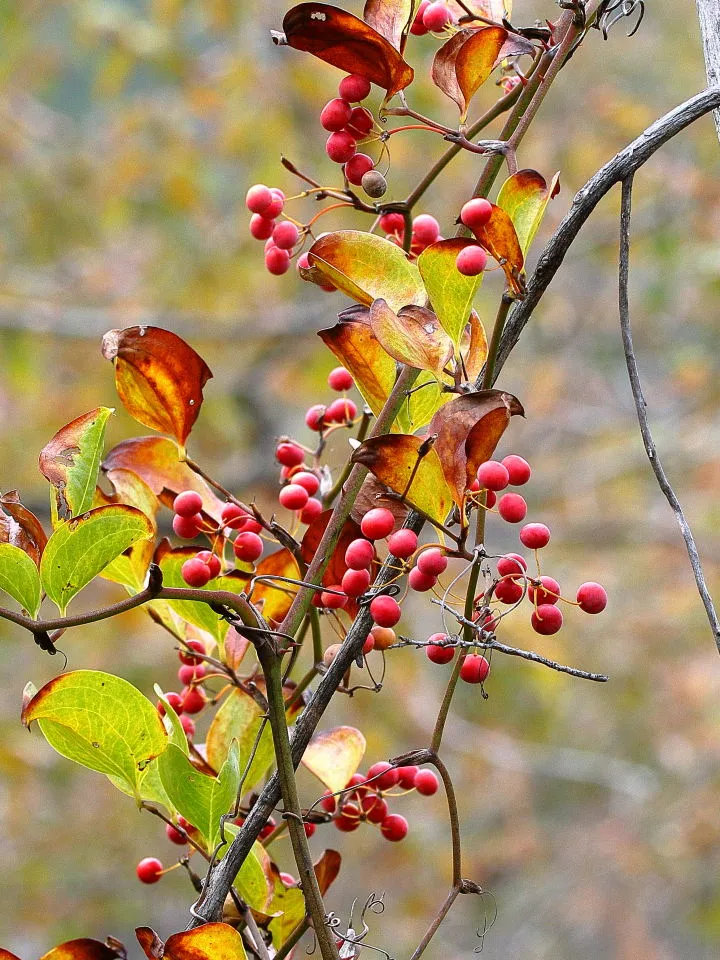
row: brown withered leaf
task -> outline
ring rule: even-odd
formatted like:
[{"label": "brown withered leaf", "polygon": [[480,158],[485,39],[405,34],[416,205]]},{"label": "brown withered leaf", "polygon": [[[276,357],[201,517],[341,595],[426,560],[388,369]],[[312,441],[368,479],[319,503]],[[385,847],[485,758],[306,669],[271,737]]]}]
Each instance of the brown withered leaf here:
[{"label": "brown withered leaf", "polygon": [[372,474],[368,474],[365,479],[355,500],[351,513],[351,518],[360,524],[363,517],[369,510],[379,506],[389,510],[395,518],[397,529],[403,524],[409,512],[409,506],[394,499],[388,499],[385,495],[388,489],[376,479]]},{"label": "brown withered leaf", "polygon": [[352,462],[364,464],[378,480],[396,493],[402,495],[407,503],[439,522],[443,523],[453,503],[452,491],[446,480],[438,454],[428,441],[413,435],[397,434],[375,437],[367,440],[352,454]]},{"label": "brown withered leaf", "polygon": [[436,53],[432,65],[431,74],[433,81],[438,88],[457,104],[461,115],[461,122],[465,120],[470,101],[481,85],[487,80],[498,61],[499,55],[508,37],[508,31],[498,25],[479,28],[464,28],[443,44]]},{"label": "brown withered leaf", "polygon": [[38,518],[21,503],[18,492],[14,490],[0,496],[0,543],[9,543],[21,549],[39,566],[42,553],[47,542],[47,536]]},{"label": "brown withered leaf", "polygon": [[452,490],[455,503],[461,504],[464,493],[474,479],[479,465],[490,458],[511,417],[525,414],[522,405],[512,394],[497,390],[485,390],[457,397],[437,411],[427,431],[438,436],[435,445],[447,483]]},{"label": "brown withered leaf", "polygon": [[179,444],[183,446],[199,414],[203,399],[203,387],[212,374],[209,368],[198,354],[183,340],[172,332],[152,326],[134,326],[110,331],[103,336],[102,351],[104,358],[114,361],[116,388],[119,396],[128,413],[144,425],[175,437]]},{"label": "brown withered leaf", "polygon": [[[39,960],[124,960],[128,955],[120,942],[114,940],[109,943],[103,943],[97,940],[86,938],[81,938],[65,942],[55,947],[43,955]],[[0,960],[3,960],[3,953],[0,951]]]},{"label": "brown withered leaf", "polygon": [[[382,347],[368,324],[357,319],[349,320],[341,319],[339,323],[318,333],[323,342],[346,368],[350,371],[361,394],[373,412],[378,415],[391,391],[396,378],[396,366],[394,361]],[[366,316],[367,308],[360,308]]]},{"label": "brown withered leaf", "polygon": [[135,931],[136,937],[148,960],[159,960],[163,955],[164,943],[152,928],[146,927],[138,927]]},{"label": "brown withered leaf", "polygon": [[488,345],[484,327],[474,309],[470,315],[469,324],[464,333],[461,345],[461,351],[468,383],[476,381],[486,361],[488,353]]},{"label": "brown withered leaf", "polygon": [[314,871],[318,880],[318,884],[322,895],[324,895],[339,874],[341,863],[341,856],[339,852],[331,849],[325,849],[319,860],[314,863]]},{"label": "brown withered leaf", "polygon": [[399,362],[421,370],[429,370],[441,379],[443,370],[453,355],[453,343],[441,326],[435,313],[426,307],[411,305],[403,307],[396,314],[383,299],[376,299],[370,307],[368,321],[377,339],[388,354]]},{"label": "brown withered leaf", "polygon": [[296,49],[309,52],[320,59],[348,73],[360,74],[387,92],[386,101],[413,81],[414,72],[388,40],[361,19],[332,5],[321,3],[302,3],[290,9],[283,20],[283,34],[272,34],[276,43],[286,44]]},{"label": "brown withered leaf", "polygon": [[386,39],[402,54],[409,29],[411,25],[411,18],[413,14],[413,0],[366,0],[363,13],[363,20]]},{"label": "brown withered leaf", "polygon": [[219,524],[223,503],[215,495],[209,485],[182,460],[182,452],[174,441],[164,437],[147,436],[133,438],[123,441],[110,450],[102,465],[102,470],[106,473],[115,469],[124,469],[134,472],[145,482],[165,506],[171,507],[175,496],[185,490],[193,490],[200,494],[203,502],[203,512]]},{"label": "brown withered leaf", "polygon": [[519,240],[510,216],[501,208],[491,203],[492,209],[492,214],[487,224],[475,231],[475,236],[482,247],[497,260],[504,270],[509,287],[516,296],[523,296],[525,288],[524,278],[522,274],[524,259]]}]

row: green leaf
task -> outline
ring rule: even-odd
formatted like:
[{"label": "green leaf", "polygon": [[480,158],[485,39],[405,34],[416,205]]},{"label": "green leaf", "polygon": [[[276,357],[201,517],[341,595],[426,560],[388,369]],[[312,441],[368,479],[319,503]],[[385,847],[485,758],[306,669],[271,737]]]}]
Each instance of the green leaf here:
[{"label": "green leaf", "polygon": [[549,185],[541,174],[534,170],[525,169],[519,171],[505,181],[500,190],[497,199],[497,205],[508,214],[514,226],[523,255],[525,256],[541,222],[549,202],[559,191],[559,173],[555,174]]},{"label": "green leaf", "polygon": [[159,771],[162,785],[176,810],[198,829],[207,842],[209,850],[214,848],[219,839],[220,817],[228,812],[234,803],[240,781],[240,770],[237,744],[232,746],[217,778],[202,773],[194,767],[183,750],[171,743],[159,759]]},{"label": "green leaf", "polygon": [[[216,713],[208,731],[206,739],[207,762],[218,771],[227,758],[232,742],[236,741],[239,747],[240,766],[244,771],[253,750],[264,712],[251,695],[238,688],[230,693]],[[256,748],[254,757],[243,785],[244,793],[258,784],[271,768],[274,761],[273,741],[269,724],[265,723],[264,729]]]},{"label": "green leaf", "polygon": [[424,283],[432,307],[441,325],[452,340],[457,350],[463,333],[468,322],[474,298],[482,282],[483,274],[473,277],[463,276],[457,269],[455,261],[460,250],[473,242],[457,238],[437,242],[426,248],[418,258],[417,265]]},{"label": "green leaf", "polygon": [[[413,390],[403,408],[403,412],[407,419],[408,429],[411,433],[417,431],[430,422],[436,412],[453,398],[454,394],[443,391],[433,373],[422,371],[413,385]],[[448,377],[447,382],[451,382]]]},{"label": "green leaf", "polygon": [[304,919],[306,911],[304,896],[298,887],[285,887],[278,875],[275,879],[273,897],[269,907],[269,913],[274,914],[280,912],[280,916],[274,916],[268,925],[274,948],[279,950],[299,923]]},{"label": "green leaf", "polygon": [[360,304],[370,306],[375,299],[383,298],[394,312],[409,304],[425,304],[425,290],[416,266],[410,262],[402,249],[387,239],[360,231],[344,230],[326,234],[315,242],[308,252],[310,267],[302,273],[306,279],[318,282],[332,282],[337,288]]},{"label": "green leaf", "polygon": [[[241,897],[253,910],[264,913],[268,910],[274,892],[271,883],[272,863],[267,852],[260,842],[255,841],[247,857],[243,862],[234,884]],[[227,823],[224,828],[227,836],[234,839],[241,827],[233,823]],[[229,848],[229,844],[220,850],[220,857],[224,856]]]},{"label": "green leaf", "polygon": [[123,504],[135,507],[147,516],[153,527],[153,538],[138,542],[111,562],[102,572],[101,577],[121,584],[133,595],[143,588],[154,550],[154,539],[157,533],[156,515],[160,505],[157,497],[141,477],[129,470],[117,469],[108,471],[107,478],[114,488],[114,494],[108,498],[98,486],[94,507],[109,504]]},{"label": "green leaf", "polygon": [[25,705],[22,712],[22,721],[27,727],[36,719],[49,744],[60,754],[86,767],[121,781],[128,792],[139,800],[141,796],[141,786],[148,764],[166,750],[168,739],[163,723],[154,705],[126,680],[98,671],[80,670],[64,674],[52,680],[38,691]]},{"label": "green leaf", "polygon": [[29,616],[36,618],[39,610],[41,599],[40,579],[37,567],[31,558],[20,548],[8,543],[0,543],[0,589],[8,594],[19,603]]},{"label": "green leaf", "polygon": [[58,518],[77,517],[92,507],[100,464],[104,447],[105,428],[108,419],[114,412],[112,408],[99,407],[70,422],[59,431],[42,450],[39,460],[40,470],[55,489],[54,512]]},{"label": "green leaf", "polygon": [[40,565],[40,576],[43,587],[48,595],[64,614],[68,604],[77,593],[100,573],[112,561],[134,543],[153,536],[152,522],[138,509],[125,505],[109,505],[93,509],[82,515],[62,523],[48,540]]}]

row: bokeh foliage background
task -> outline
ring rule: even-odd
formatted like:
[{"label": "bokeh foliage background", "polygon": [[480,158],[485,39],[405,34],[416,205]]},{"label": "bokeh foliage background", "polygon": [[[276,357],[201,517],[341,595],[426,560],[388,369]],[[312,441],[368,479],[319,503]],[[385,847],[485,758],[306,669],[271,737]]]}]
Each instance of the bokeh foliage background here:
[{"label": "bokeh foliage background", "polygon": [[[248,238],[243,198],[249,182],[294,186],[278,162],[281,153],[322,177],[332,176],[316,114],[335,89],[337,71],[269,41],[287,6],[272,0],[17,0],[0,5],[0,489],[19,488],[26,502],[47,516],[47,490],[36,466],[38,450],[63,423],[98,404],[116,405],[110,366],[99,355],[100,336],[111,327],[154,321],[186,337],[216,373],[192,441],[192,455],[234,490],[273,502],[272,438],[301,429],[305,406],[322,400],[330,360],[315,336],[342,304],[290,276],[277,280],[263,272],[260,245]],[[612,195],[586,226],[499,381],[523,400],[528,420],[513,423],[501,451],[525,454],[536,469],[529,496],[532,515],[555,530],[546,565],[569,591],[586,578],[606,583],[612,602],[604,618],[572,616],[557,637],[539,638],[517,617],[508,640],[612,676],[607,686],[591,685],[515,661],[495,660],[486,703],[473,688],[461,691],[447,732],[447,758],[458,779],[470,873],[496,897],[499,917],[483,948],[487,958],[662,960],[715,958],[720,945],[720,668],[674,520],[656,488],[642,451],[624,371],[616,312],[617,195]],[[183,927],[192,892],[179,870],[151,889],[136,883],[133,863],[145,855],[175,856],[158,825],[101,779],[63,760],[19,726],[20,692],[30,678],[39,686],[60,669],[20,632],[1,624],[3,696],[0,702],[1,944],[30,960],[64,938],[113,934],[133,948],[132,927],[149,922],[163,935]],[[708,118],[660,152],[636,178],[632,281],[636,343],[656,438],[699,539],[710,585],[720,588],[720,444],[717,310],[720,260],[720,154]],[[562,74],[521,151],[520,165],[561,174],[562,187],[536,243],[539,247],[588,175],[659,115],[706,84],[693,4],[648,4],[645,22],[632,40],[618,26],[605,43],[596,32]],[[350,862],[330,897],[330,908],[345,916],[353,898],[386,891],[387,911],[375,920],[371,941],[405,957],[444,894],[450,868],[443,805],[440,797],[405,801],[413,827],[405,843],[390,846],[367,829],[345,838],[330,827],[311,842],[343,849]],[[385,691],[339,703],[332,718],[359,725],[368,736],[370,762],[422,744],[446,674],[407,651],[390,658]],[[150,695],[153,680],[171,688],[176,664],[170,641],[139,613],[67,634],[62,643],[71,666],[117,671]],[[446,232],[477,176],[478,158],[464,155],[427,196],[423,209],[439,217]],[[443,145],[414,131],[392,140],[391,190],[400,198]],[[428,957],[471,956],[484,915],[470,900],[460,903]],[[455,114],[425,79],[435,40],[412,39],[419,76],[410,101],[423,112]],[[557,14],[550,0],[516,1],[515,20],[524,24]],[[416,606],[403,625],[421,635],[437,628],[427,607]],[[120,410],[109,431],[110,444],[139,430]],[[77,608],[117,598],[117,588],[107,585],[78,599]],[[492,277],[480,306],[489,324],[500,285]],[[513,533],[489,523],[492,547],[512,548]],[[303,796],[313,800],[318,788],[306,779]]]}]

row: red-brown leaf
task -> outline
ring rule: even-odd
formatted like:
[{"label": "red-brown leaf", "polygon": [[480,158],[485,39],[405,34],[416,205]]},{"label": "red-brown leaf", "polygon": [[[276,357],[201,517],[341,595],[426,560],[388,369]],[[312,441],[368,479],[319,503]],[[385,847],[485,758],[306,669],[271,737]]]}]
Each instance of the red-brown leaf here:
[{"label": "red-brown leaf", "polygon": [[481,28],[465,28],[459,31],[439,48],[435,55],[432,66],[431,75],[436,86],[457,104],[461,115],[461,120],[465,119],[470,101],[481,85],[488,79],[498,60],[499,55],[508,37],[508,31],[501,27],[490,26]]},{"label": "red-brown leaf", "polygon": [[0,543],[9,543],[24,551],[39,566],[42,553],[47,542],[47,537],[38,518],[28,509],[21,504],[18,491],[12,490],[0,497]]},{"label": "red-brown leaf", "polygon": [[365,22],[351,14],[332,5],[321,3],[302,3],[289,10],[283,21],[283,35],[274,35],[275,42],[286,43],[293,48],[309,52],[320,59],[348,73],[357,73],[387,91],[387,99],[406,87],[413,81],[414,72],[388,40]]},{"label": "red-brown leaf", "polygon": [[[88,938],[81,938],[65,942],[55,947],[43,955],[42,960],[116,960],[127,956],[126,952],[117,940],[112,945]],[[2,951],[0,951],[0,960],[4,960]]]},{"label": "red-brown leaf", "polygon": [[314,871],[318,880],[318,884],[322,895],[324,895],[339,874],[341,863],[341,855],[337,851],[330,849],[326,849],[321,856],[319,860],[314,863]]},{"label": "red-brown leaf", "polygon": [[136,326],[108,331],[103,338],[102,353],[105,358],[114,361],[116,386],[119,397],[130,414],[143,425],[175,437],[180,445],[184,444],[198,416],[203,399],[203,387],[213,374],[200,356],[184,341],[172,332],[157,327]]},{"label": "red-brown leaf", "polygon": [[478,229],[475,233],[477,240],[490,255],[494,257],[503,268],[510,288],[516,296],[520,296],[524,293],[525,285],[522,274],[524,259],[519,240],[510,216],[501,208],[493,204],[491,217],[486,225]]},{"label": "red-brown leaf", "polygon": [[[326,586],[339,585],[347,568],[344,558],[345,552],[350,542],[362,536],[360,526],[349,518],[344,525],[337,544],[323,577],[322,583]],[[301,554],[304,561],[309,564],[315,555],[318,546],[332,515],[333,510],[327,510],[318,516],[307,529],[301,544]]]},{"label": "red-brown leaf", "polygon": [[402,53],[411,23],[411,17],[413,13],[414,0],[366,0],[363,14],[363,18],[367,24],[373,28]]}]

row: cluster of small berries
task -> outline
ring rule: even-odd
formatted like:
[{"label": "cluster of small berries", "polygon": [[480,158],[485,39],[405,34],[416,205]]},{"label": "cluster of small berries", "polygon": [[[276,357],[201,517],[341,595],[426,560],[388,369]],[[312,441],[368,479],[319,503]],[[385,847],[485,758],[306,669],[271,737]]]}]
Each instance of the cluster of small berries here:
[{"label": "cluster of small berries", "polygon": [[387,186],[385,179],[375,168],[375,162],[371,156],[357,151],[358,142],[369,136],[374,126],[374,118],[368,109],[358,105],[370,94],[371,84],[363,75],[351,74],[341,79],[338,90],[339,96],[330,100],[323,108],[320,115],[321,126],[330,134],[326,142],[326,153],[332,161],[342,165],[344,174],[350,184],[362,187],[369,197],[378,198],[385,193]]},{"label": "cluster of small berries", "polygon": [[[202,658],[206,653],[205,645],[200,641],[195,639],[191,639],[186,642],[187,650],[179,650],[178,655],[182,665],[178,671],[178,678],[183,687],[180,693],[171,691],[165,694],[165,698],[178,716],[189,740],[193,738],[195,731],[195,724],[190,715],[196,715],[203,710],[208,700],[200,684],[207,672]],[[165,716],[165,707],[162,701],[158,701],[157,708],[161,716]],[[194,651],[201,656],[194,655],[189,651]]]},{"label": "cluster of small berries", "polygon": [[[491,218],[493,208],[491,203],[483,198],[475,198],[465,203],[461,210],[460,217],[461,223],[476,234],[488,223]],[[475,242],[463,248],[458,254],[456,260],[456,266],[459,272],[466,276],[476,276],[484,271],[487,263],[487,255],[483,247]]]},{"label": "cluster of small berries", "polygon": [[[428,659],[435,664],[447,664],[454,658],[455,650],[453,643],[453,638],[443,632],[431,634],[425,647],[425,652]],[[490,663],[485,657],[479,654],[473,653],[465,656],[460,669],[460,678],[470,684],[482,683],[490,673]]]},{"label": "cluster of small berries", "polygon": [[485,490],[485,505],[489,510],[496,507],[501,518],[511,523],[520,523],[527,515],[527,504],[523,496],[516,493],[506,493],[498,499],[496,494],[510,486],[523,486],[531,477],[531,467],[525,459],[516,455],[509,455],[501,461],[489,460],[479,466],[476,478],[470,488],[471,495]]},{"label": "cluster of small berries", "polygon": [[[421,214],[412,219],[410,252],[411,256],[419,256],[426,248],[442,239],[440,232],[440,225],[436,218],[428,214]],[[379,221],[379,226],[386,234],[386,239],[402,247],[404,241],[405,223],[403,215],[398,212],[390,212],[382,215]]]},{"label": "cluster of small berries", "polygon": [[354,832],[363,821],[379,826],[383,837],[394,842],[402,840],[408,834],[408,820],[401,815],[389,813],[387,797],[400,795],[386,793],[394,788],[407,792],[415,789],[421,795],[430,796],[438,792],[439,780],[433,771],[412,766],[395,767],[384,760],[371,766],[365,775],[357,773],[351,778],[339,798],[327,791],[320,803],[323,810],[333,815],[332,821],[338,829],[344,832]]},{"label": "cluster of small berries", "polygon": [[289,219],[277,220],[283,211],[285,203],[285,194],[277,187],[268,187],[263,184],[254,184],[248,191],[246,197],[246,206],[252,214],[249,225],[250,234],[257,240],[265,241],[265,267],[272,275],[282,275],[288,270],[293,249],[300,239],[300,230],[295,222]]}]

